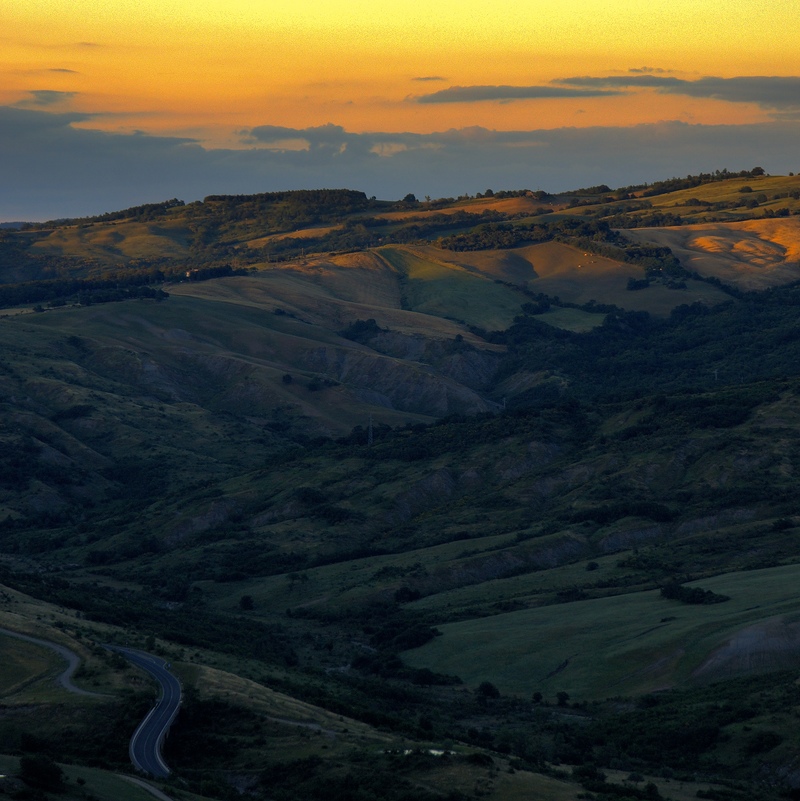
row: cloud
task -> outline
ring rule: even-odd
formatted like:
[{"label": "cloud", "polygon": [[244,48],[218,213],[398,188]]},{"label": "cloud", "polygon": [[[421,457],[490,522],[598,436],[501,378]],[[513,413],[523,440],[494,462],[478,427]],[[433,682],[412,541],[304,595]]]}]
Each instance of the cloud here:
[{"label": "cloud", "polygon": [[342,127],[328,123],[326,125],[301,129],[290,128],[279,126],[263,125],[241,132],[245,143],[280,144],[281,142],[302,140],[306,141],[310,147],[318,148],[323,147],[331,147],[338,148],[347,141],[348,135]]},{"label": "cloud", "polygon": [[637,74],[645,73],[650,74],[662,74],[668,71],[661,68],[656,68],[644,66],[639,68],[631,68],[627,71],[630,73]]},{"label": "cloud", "polygon": [[647,88],[654,87],[664,89],[682,87],[689,84],[689,81],[673,77],[650,74],[643,74],[639,75],[627,75],[598,77],[582,76],[560,79],[553,83],[560,85],[599,88]]},{"label": "cloud", "polygon": [[77,93],[73,92],[50,90],[33,90],[29,92],[30,98],[22,102],[26,105],[38,107],[47,107],[68,101],[75,97]]},{"label": "cloud", "polygon": [[[188,202],[212,194],[235,194],[327,187],[349,187],[383,198],[398,199],[411,192],[419,196],[454,196],[486,189],[543,189],[551,191],[604,183],[614,187],[723,168],[736,170],[760,165],[770,173],[800,172],[796,142],[800,139],[800,120],[783,120],[757,125],[703,126],[675,122],[629,127],[562,128],[554,130],[498,131],[475,127],[429,133],[387,132],[352,133],[335,124],[298,129],[264,124],[239,134],[257,146],[244,150],[206,149],[191,139],[143,134],[114,134],[74,126],[93,118],[89,114],[49,112],[34,108],[0,107],[0,173],[3,177],[3,191],[0,195],[0,220],[41,219],[88,215],[178,196]],[[303,150],[275,150],[269,145],[294,138],[309,143]]]},{"label": "cloud", "polygon": [[48,72],[57,73],[76,74],[80,74],[78,71],[70,69],[64,68],[51,68],[46,71]]},{"label": "cloud", "polygon": [[638,74],[629,76],[579,77],[560,79],[554,83],[558,85],[596,89],[653,88],[662,93],[676,94],[702,98],[715,99],[738,103],[755,103],[765,108],[774,109],[800,108],[800,76],[746,76],[723,78],[710,76],[694,80],[689,80],[653,74]]},{"label": "cloud", "polygon": [[439,82],[448,80],[444,77],[440,76],[421,76],[419,77],[415,77],[410,80],[420,82]]},{"label": "cloud", "polygon": [[576,89],[554,85],[538,86],[524,86],[489,85],[485,86],[455,86],[433,93],[413,98],[417,103],[440,103],[477,102],[503,100],[565,98],[606,96],[620,94],[620,92],[603,89],[587,88]]},{"label": "cloud", "polygon": [[713,77],[707,77],[691,82],[682,88],[684,93],[697,97],[706,97],[725,100],[732,102],[755,102],[763,107],[776,109],[800,107],[800,76],[745,76],[726,79]]}]

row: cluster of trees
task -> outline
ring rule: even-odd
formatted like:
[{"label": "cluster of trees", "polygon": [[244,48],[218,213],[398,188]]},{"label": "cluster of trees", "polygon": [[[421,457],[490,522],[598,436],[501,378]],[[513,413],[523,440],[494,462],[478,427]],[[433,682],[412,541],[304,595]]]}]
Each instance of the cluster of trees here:
[{"label": "cluster of trees", "polygon": [[630,193],[639,191],[643,196],[648,197],[664,194],[675,191],[692,188],[706,184],[737,178],[746,178],[763,176],[766,172],[760,167],[755,167],[750,170],[744,170],[737,172],[731,172],[725,169],[707,173],[700,173],[696,175],[689,175],[684,178],[673,178],[655,182],[651,184],[632,185],[618,190]]},{"label": "cluster of trees", "polygon": [[154,286],[168,281],[202,281],[222,277],[245,274],[246,270],[242,268],[235,269],[228,264],[204,267],[188,271],[184,266],[174,264],[169,267],[144,267],[108,272],[97,278],[60,278],[5,284],[0,284],[0,307],[11,307],[26,304],[46,304],[52,307],[64,305],[69,302],[76,302],[85,305],[139,298],[163,300],[169,297],[168,293]]},{"label": "cluster of trees", "polygon": [[162,217],[172,209],[184,207],[186,202],[176,198],[165,201],[134,206],[121,210],[88,217],[54,220],[41,223],[26,223],[20,230],[31,230],[51,228],[55,225],[61,226],[66,225],[84,225],[122,220],[132,220],[140,222],[149,221]]},{"label": "cluster of trees", "polygon": [[412,217],[399,224],[395,221],[371,217],[363,217],[347,220],[344,225],[323,235],[300,239],[288,237],[274,240],[262,249],[251,252],[251,258],[281,260],[295,258],[303,253],[335,251],[351,251],[388,244],[405,244],[431,240],[447,231],[469,228],[475,225],[477,220],[504,220],[506,215],[486,209],[480,216],[461,211],[451,215],[439,214]]},{"label": "cluster of trees", "polygon": [[390,204],[370,200],[364,192],[342,189],[322,189],[264,193],[251,195],[213,195],[205,197],[202,203],[186,207],[190,218],[212,221],[218,225],[223,236],[234,233],[243,226],[256,224],[266,232],[282,232],[343,219],[352,214],[374,208],[383,208]]},{"label": "cluster of trees", "polygon": [[708,605],[720,603],[730,600],[730,597],[697,587],[687,587],[676,581],[672,581],[662,586],[660,592],[661,596],[666,599],[679,601],[691,605]]},{"label": "cluster of trees", "polygon": [[472,230],[442,238],[437,244],[442,248],[456,252],[495,249],[505,249],[517,247],[523,244],[548,241],[554,237],[551,227],[545,224],[514,225],[510,223],[491,223],[483,224]]},{"label": "cluster of trees", "polygon": [[[744,374],[754,381],[797,375],[800,362],[800,338],[792,333],[800,300],[800,287],[778,288],[759,293],[738,293],[738,300],[709,307],[701,303],[676,307],[667,319],[657,319],[644,312],[626,312],[619,309],[584,305],[587,310],[606,311],[608,315],[602,326],[584,334],[555,329],[527,315],[516,318],[512,326],[501,332],[474,331],[488,340],[507,345],[510,351],[495,379],[498,383],[519,369],[551,373],[567,381],[569,395],[576,398],[623,397],[693,388],[717,388],[739,384]],[[690,427],[730,427],[744,421],[753,405],[743,397],[743,388],[736,397],[711,399],[700,397],[684,400],[679,413]],[[543,394],[539,390],[530,396],[522,395],[515,397],[514,404],[529,403]]]}]

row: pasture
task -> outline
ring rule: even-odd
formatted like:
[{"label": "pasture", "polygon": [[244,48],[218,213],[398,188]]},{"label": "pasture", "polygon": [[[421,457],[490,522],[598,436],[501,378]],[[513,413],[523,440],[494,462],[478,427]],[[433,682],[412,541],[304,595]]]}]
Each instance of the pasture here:
[{"label": "pasture", "polygon": [[625,232],[633,239],[669,247],[687,269],[705,276],[714,277],[748,291],[766,289],[800,280],[800,217],[760,219],[728,223],[702,223],[685,226],[653,229],[642,228]]},{"label": "pasture", "polygon": [[120,262],[135,258],[157,258],[169,257],[181,259],[188,255],[189,230],[178,221],[166,221],[160,224],[136,222],[101,223],[86,225],[76,225],[55,229],[45,235],[37,234],[31,248],[31,253],[105,260]]},{"label": "pasture", "polygon": [[657,691],[690,682],[705,681],[753,671],[783,668],[800,653],[800,603],[796,591],[800,565],[780,567],[722,575],[699,582],[703,589],[730,596],[730,601],[700,607],[663,599],[657,590],[544,607],[440,626],[443,636],[403,656],[410,665],[458,675],[471,687],[488,679],[504,692],[527,696],[538,690],[550,698],[563,689],[575,699],[595,699]]},{"label": "pasture", "polygon": [[66,663],[54,652],[41,646],[4,635],[0,632],[0,699],[15,695],[33,683],[51,678],[59,671],[64,669]]},{"label": "pasture", "polygon": [[492,330],[502,330],[509,326],[520,312],[526,298],[514,291],[456,265],[432,259],[429,254],[421,255],[410,248],[390,247],[386,246],[376,251],[385,259],[403,276],[402,281],[404,304],[408,309],[433,316],[446,318]]}]

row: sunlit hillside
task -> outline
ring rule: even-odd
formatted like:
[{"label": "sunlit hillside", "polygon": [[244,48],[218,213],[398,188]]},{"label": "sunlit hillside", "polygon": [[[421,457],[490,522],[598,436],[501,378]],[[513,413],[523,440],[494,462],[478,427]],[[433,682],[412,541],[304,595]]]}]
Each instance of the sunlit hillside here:
[{"label": "sunlit hillside", "polygon": [[800,217],[772,219],[758,219],[741,222],[701,224],[655,229],[640,229],[628,232],[631,237],[643,242],[653,242],[669,247],[687,269],[748,290],[759,290],[800,280]]}]

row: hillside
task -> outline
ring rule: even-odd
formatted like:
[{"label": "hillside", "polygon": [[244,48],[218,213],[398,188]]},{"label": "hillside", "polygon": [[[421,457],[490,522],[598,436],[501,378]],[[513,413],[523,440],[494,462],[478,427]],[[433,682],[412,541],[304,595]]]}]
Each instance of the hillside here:
[{"label": "hillside", "polygon": [[175,200],[87,219],[0,231],[0,443],[0,627],[65,644],[83,659],[79,685],[103,697],[75,696],[51,684],[58,662],[50,651],[0,635],[0,768],[15,775],[32,755],[62,767],[68,798],[123,797],[111,772],[127,770],[127,739],[152,694],[149,682],[99,644],[128,643],[171,659],[188,695],[167,746],[171,797],[294,799],[461,799],[786,798],[798,793],[795,662],[800,654],[796,482],[800,461],[800,356],[796,177],[764,176],[756,170],[623,188],[594,187],[558,196],[522,191],[434,201],[381,202],[349,190],[210,197],[189,206]]}]

